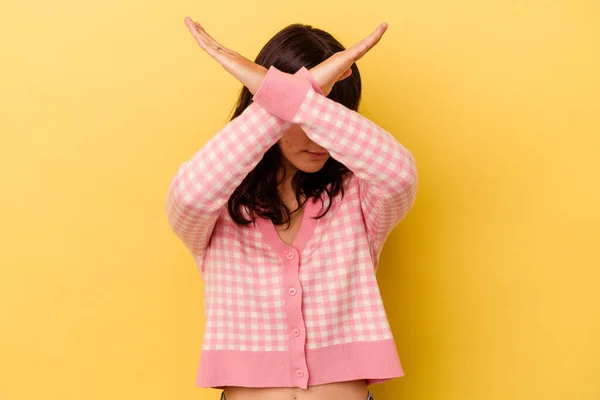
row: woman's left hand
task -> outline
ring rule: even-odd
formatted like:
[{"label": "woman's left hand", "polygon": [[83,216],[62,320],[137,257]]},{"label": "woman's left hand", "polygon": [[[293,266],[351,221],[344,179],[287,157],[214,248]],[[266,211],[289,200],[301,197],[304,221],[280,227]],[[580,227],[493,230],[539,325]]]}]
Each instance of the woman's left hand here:
[{"label": "woman's left hand", "polygon": [[312,76],[319,85],[326,96],[329,94],[336,82],[342,80],[351,75],[352,71],[351,66],[362,57],[378,43],[387,29],[388,25],[384,22],[377,27],[375,31],[348,49],[335,53],[323,62],[310,69]]}]

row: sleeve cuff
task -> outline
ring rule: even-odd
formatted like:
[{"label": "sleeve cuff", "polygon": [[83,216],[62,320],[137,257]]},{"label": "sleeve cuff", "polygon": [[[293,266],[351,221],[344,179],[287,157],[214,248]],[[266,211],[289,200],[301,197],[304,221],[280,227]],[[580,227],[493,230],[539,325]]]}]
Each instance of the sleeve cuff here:
[{"label": "sleeve cuff", "polygon": [[312,83],[301,75],[291,74],[285,73],[271,66],[268,71],[259,88],[253,96],[253,101],[260,105],[272,114],[280,118],[291,122],[298,111],[305,98],[308,91],[312,89]]},{"label": "sleeve cuff", "polygon": [[324,95],[324,93],[321,88],[315,80],[312,74],[307,68],[303,66],[302,68],[297,71],[295,75],[299,75],[303,77],[311,82],[313,90],[318,93],[322,95]]}]

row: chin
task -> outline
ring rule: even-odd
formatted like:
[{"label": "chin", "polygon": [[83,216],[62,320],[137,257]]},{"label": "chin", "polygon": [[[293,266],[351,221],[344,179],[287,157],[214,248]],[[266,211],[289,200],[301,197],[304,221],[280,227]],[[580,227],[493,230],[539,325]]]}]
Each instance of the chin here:
[{"label": "chin", "polygon": [[301,169],[303,172],[308,173],[315,173],[322,169],[322,166],[318,167],[313,167],[315,166]]},{"label": "chin", "polygon": [[314,163],[308,164],[310,165],[305,164],[297,168],[300,170],[307,173],[313,173],[317,172],[322,169],[325,164],[326,159],[323,161],[318,163]]}]

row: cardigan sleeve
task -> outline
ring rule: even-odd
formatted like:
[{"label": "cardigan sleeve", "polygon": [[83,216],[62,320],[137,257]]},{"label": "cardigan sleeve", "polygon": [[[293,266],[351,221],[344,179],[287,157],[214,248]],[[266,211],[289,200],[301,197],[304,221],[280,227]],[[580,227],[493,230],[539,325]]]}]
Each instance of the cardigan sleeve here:
[{"label": "cardigan sleeve", "polygon": [[188,160],[182,163],[170,183],[165,205],[169,226],[184,243],[193,255],[202,256],[206,250],[220,212],[237,187],[262,158],[265,152],[276,143],[286,130],[290,127],[289,123],[273,116],[267,112],[258,103],[251,103],[240,115],[229,122]]},{"label": "cardigan sleeve", "polygon": [[384,242],[391,231],[407,214],[414,204],[417,190],[417,175],[415,159],[412,154],[388,132],[362,115],[326,97],[314,90],[312,83],[301,77],[311,74],[304,66],[301,74],[288,74],[271,67],[253,99],[275,116],[294,124],[299,124],[309,138],[329,151],[330,155],[350,169],[358,179],[359,196],[369,239],[379,247]]},{"label": "cardigan sleeve", "polygon": [[[200,257],[204,254],[220,213],[235,190],[262,158],[265,152],[279,140],[292,124],[269,113],[257,103],[253,102],[237,117],[230,121],[189,159],[181,164],[169,185],[165,206],[169,226],[194,256]],[[323,93],[307,69],[297,71],[295,75],[302,76],[304,81],[311,85],[317,93]]]}]

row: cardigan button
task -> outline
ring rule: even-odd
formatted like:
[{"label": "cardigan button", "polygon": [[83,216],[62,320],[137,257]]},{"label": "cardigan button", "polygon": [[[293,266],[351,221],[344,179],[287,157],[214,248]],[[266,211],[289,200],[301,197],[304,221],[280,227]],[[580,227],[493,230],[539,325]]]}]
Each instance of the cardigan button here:
[{"label": "cardigan button", "polygon": [[289,288],[289,294],[293,296],[297,293],[296,289],[294,287],[290,287],[292,288]]},{"label": "cardigan button", "polygon": [[297,371],[296,369],[296,375],[301,378],[302,377],[304,376],[304,372],[302,370],[298,369]]},{"label": "cardigan button", "polygon": [[294,336],[298,337],[300,335],[300,331],[297,329],[293,329],[292,332]]},{"label": "cardigan button", "polygon": [[290,260],[294,259],[295,255],[291,252],[288,252],[286,256],[288,260]]}]

